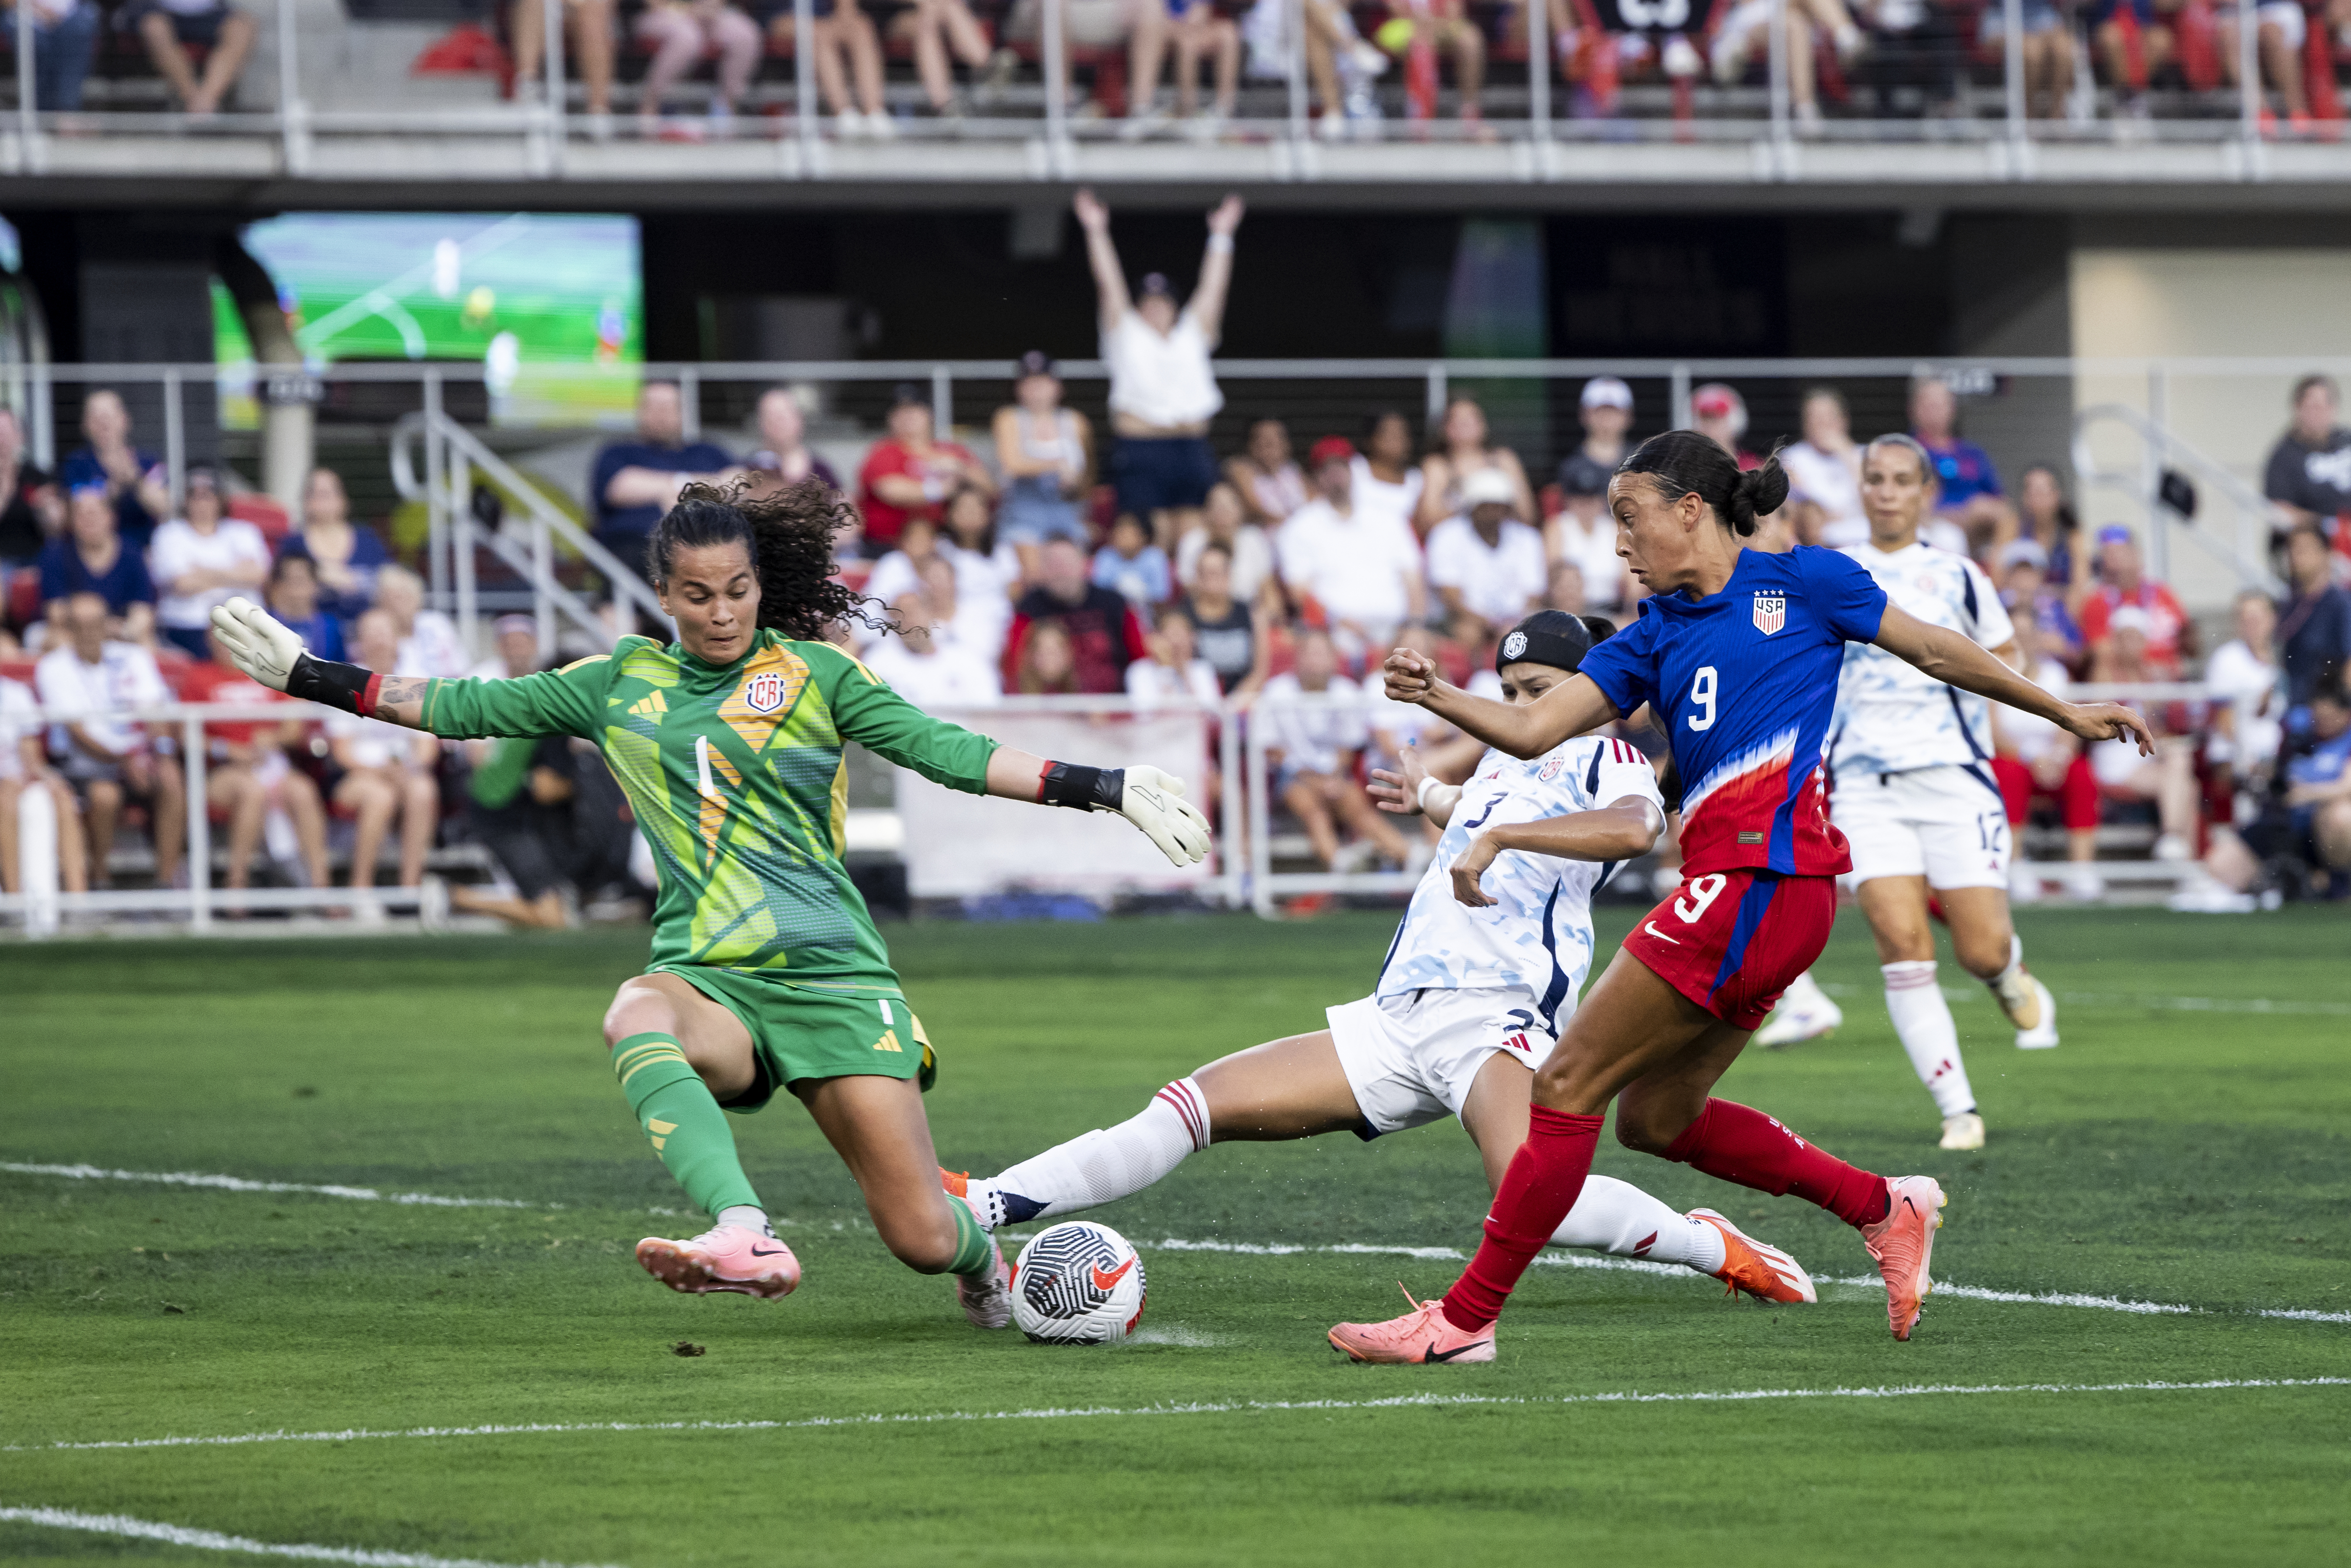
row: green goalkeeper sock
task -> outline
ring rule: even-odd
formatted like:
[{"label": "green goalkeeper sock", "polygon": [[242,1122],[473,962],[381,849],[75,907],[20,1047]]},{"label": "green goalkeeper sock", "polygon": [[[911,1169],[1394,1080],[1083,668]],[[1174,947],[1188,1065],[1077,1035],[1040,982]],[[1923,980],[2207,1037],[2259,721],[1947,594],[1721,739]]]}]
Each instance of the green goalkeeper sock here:
[{"label": "green goalkeeper sock", "polygon": [[649,1032],[630,1036],[613,1047],[612,1064],[625,1097],[664,1165],[693,1201],[713,1217],[734,1206],[763,1207],[740,1166],[731,1132],[721,1109],[672,1034]]},{"label": "green goalkeeper sock", "polygon": [[966,1277],[986,1280],[993,1278],[997,1255],[991,1237],[980,1225],[963,1198],[949,1195],[948,1200],[957,1232],[957,1251],[949,1265],[949,1271]]}]

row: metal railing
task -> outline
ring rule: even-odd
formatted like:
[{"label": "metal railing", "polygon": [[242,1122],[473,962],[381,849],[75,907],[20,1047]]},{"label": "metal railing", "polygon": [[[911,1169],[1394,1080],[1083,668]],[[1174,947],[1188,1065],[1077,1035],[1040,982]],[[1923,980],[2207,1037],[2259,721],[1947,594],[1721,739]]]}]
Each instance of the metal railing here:
[{"label": "metal railing", "polygon": [[[2288,520],[2285,513],[2219,463],[2146,413],[2124,404],[2104,403],[2083,410],[2075,418],[2071,456],[2077,478],[2085,486],[2123,495],[2142,510],[2149,574],[2160,580],[2170,580],[2169,538],[2176,528],[2235,575],[2241,585],[2277,596],[2286,588],[2271,565],[2269,543]],[[2162,497],[2167,472],[2186,469],[2207,488],[2228,504],[2230,526],[2226,535],[2215,536],[2194,517],[2185,516]],[[2107,426],[2119,427],[2141,442],[2144,457],[2136,474],[2104,468],[2096,455],[2095,433]],[[2160,380],[2149,394],[2157,408],[2162,404]]]},{"label": "metal railing", "polygon": [[[310,704],[170,704],[105,716],[57,709],[40,711],[43,725],[99,716],[142,723],[172,737],[183,774],[187,804],[184,850],[190,885],[74,894],[59,893],[53,883],[0,895],[0,924],[14,919],[30,937],[52,936],[67,915],[150,915],[184,921],[193,933],[210,932],[226,911],[346,911],[378,922],[390,912],[433,913],[432,889],[366,886],[235,889],[213,886],[206,724],[301,721],[326,717],[326,711]],[[1416,886],[1420,873],[1406,870],[1356,872],[1275,870],[1274,780],[1269,755],[1278,715],[1358,711],[1374,726],[1395,707],[1378,697],[1300,695],[1209,706],[1181,698],[1146,703],[1105,696],[1010,698],[1000,711],[1092,716],[1193,711],[1217,726],[1219,795],[1214,873],[1202,890],[1222,905],[1275,918],[1284,900],[1315,894],[1401,898]],[[2160,705],[2211,703],[2218,694],[2199,682],[2078,685],[2075,698]],[[982,708],[952,716],[985,732],[991,709]],[[24,800],[47,801],[44,791],[26,789]]]},{"label": "metal railing", "polygon": [[[2190,92],[2194,115],[2149,121],[2126,112],[2100,120],[2092,44],[2069,16],[2078,66],[2063,116],[2033,119],[2025,78],[2022,0],[2001,0],[1964,18],[1925,60],[1927,101],[1916,115],[1884,112],[1899,87],[1873,88],[1870,115],[1821,119],[1813,69],[1799,70],[1787,0],[1775,0],[1768,24],[1760,86],[1715,84],[1705,71],[1657,78],[1639,104],[1621,96],[1595,105],[1590,82],[1569,93],[1569,113],[1558,112],[1545,6],[1518,8],[1526,28],[1524,88],[1489,88],[1484,122],[1405,117],[1348,121],[1350,141],[1472,141],[1498,138],[1529,151],[1528,178],[1563,177],[1547,152],[1554,143],[1751,142],[1761,179],[1801,179],[1802,142],[1969,142],[2005,149],[2001,178],[2034,179],[2039,145],[2093,138],[2129,141],[2236,142],[2246,150],[2229,177],[2259,181],[2273,173],[2263,150],[2282,137],[2325,142],[2330,106],[2322,106],[2320,128],[2279,127],[2268,106],[2254,28],[2240,27],[2234,86]],[[517,0],[545,8],[540,102],[464,109],[346,110],[313,105],[304,90],[294,0],[275,0],[277,64],[275,109],[193,119],[175,113],[43,113],[34,100],[34,14],[19,5],[14,22],[18,102],[10,148],[15,172],[37,174],[49,168],[62,131],[78,145],[115,132],[275,144],[279,171],[298,176],[314,170],[321,141],[401,135],[512,141],[522,174],[550,180],[579,176],[581,142],[634,136],[632,126],[571,110],[560,0]],[[905,135],[1019,143],[1031,179],[1066,179],[1080,144],[1133,135],[1133,121],[1082,119],[1069,112],[1069,66],[1061,6],[1041,5],[1040,99],[1032,114],[902,121]],[[793,0],[795,39],[789,96],[761,88],[776,115],[745,115],[729,128],[735,141],[774,144],[768,177],[791,180],[876,174],[869,157],[842,162],[814,83],[811,0]],[[1312,181],[1323,172],[1305,60],[1306,0],[1288,0],[1288,55],[1277,90],[1261,94],[1228,132],[1234,142],[1282,148],[1276,178]],[[1987,11],[2003,23],[1995,91],[1968,31]],[[1890,57],[1917,52],[1905,35],[1885,36],[1878,47]],[[705,143],[672,150],[680,166],[707,162]],[[1658,29],[1645,35],[1660,57],[1682,34]]]},{"label": "metal railing", "polygon": [[[391,455],[394,484],[404,499],[423,499],[429,508],[428,579],[434,601],[451,606],[466,646],[477,646],[478,597],[475,549],[485,546],[528,583],[534,601],[541,662],[556,652],[558,615],[591,638],[609,643],[613,628],[592,606],[559,580],[555,557],[558,541],[600,573],[616,602],[663,625],[669,620],[650,587],[544,497],[541,490],[439,409],[430,389],[426,411],[403,416],[392,430]],[[473,506],[472,470],[479,470],[520,513],[519,540],[510,536],[506,522],[496,528],[479,527]],[[423,460],[422,474],[411,455],[412,444],[422,441]]]}]

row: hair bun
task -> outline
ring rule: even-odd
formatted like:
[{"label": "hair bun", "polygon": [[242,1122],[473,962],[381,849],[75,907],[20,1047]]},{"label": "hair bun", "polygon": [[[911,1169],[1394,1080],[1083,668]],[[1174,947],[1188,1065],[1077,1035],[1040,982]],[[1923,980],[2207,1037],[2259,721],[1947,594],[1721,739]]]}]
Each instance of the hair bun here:
[{"label": "hair bun", "polygon": [[1776,512],[1784,505],[1790,491],[1790,481],[1775,453],[1759,468],[1740,474],[1733,491],[1729,521],[1736,533],[1744,536],[1753,534],[1758,517]]}]

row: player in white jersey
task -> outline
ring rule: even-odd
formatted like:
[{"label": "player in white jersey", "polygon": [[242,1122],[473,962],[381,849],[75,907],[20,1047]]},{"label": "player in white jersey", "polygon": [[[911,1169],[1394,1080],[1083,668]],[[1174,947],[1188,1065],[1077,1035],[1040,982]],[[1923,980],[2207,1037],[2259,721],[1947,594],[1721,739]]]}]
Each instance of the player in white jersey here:
[{"label": "player in white jersey", "polygon": [[[1231,1054],[1162,1088],[1141,1114],[1114,1127],[1092,1131],[987,1178],[942,1173],[986,1227],[1050,1218],[1113,1201],[1151,1185],[1215,1141],[1288,1141],[1346,1130],[1366,1139],[1456,1115],[1472,1137],[1494,1185],[1528,1134],[1532,1079],[1574,1007],[1593,951],[1589,900],[1619,863],[1648,852],[1664,825],[1656,774],[1644,756],[1621,741],[1583,737],[1524,762],[1489,749],[1464,786],[1445,786],[1424,774],[1414,747],[1404,747],[1401,772],[1375,774],[1382,806],[1398,814],[1426,813],[1445,831],[1404,916],[1372,996],[1326,1009],[1328,1028]],[[1687,1266],[1763,1300],[1814,1301],[1810,1277],[1787,1255],[1754,1240],[1711,1209],[1681,1215],[1630,1184],[1593,1176],[1552,1239],[1556,1244]],[[1546,610],[1525,619],[1502,640],[1498,662],[1506,702],[1525,703],[1571,677],[1604,622]]]},{"label": "player in white jersey", "polygon": [[[1857,896],[1877,943],[1889,1013],[1905,1049],[1943,1118],[1942,1148],[1981,1148],[1986,1134],[1959,1051],[1956,1026],[1938,982],[1928,891],[1940,902],[1959,964],[1989,985],[2025,1049],[2056,1045],[2053,999],[2023,967],[2008,906],[2009,827],[1991,764],[1991,738],[1988,704],[1876,649],[1853,643],[1846,648],[1829,744],[1832,821],[1850,842]],[[1862,494],[1872,538],[1845,549],[1907,614],[1959,632],[2012,665],[2019,662],[2014,629],[1989,579],[1968,558],[1934,548],[1918,537],[1935,494],[1935,471],[1924,450],[1907,435],[1878,437],[1864,453]]]}]

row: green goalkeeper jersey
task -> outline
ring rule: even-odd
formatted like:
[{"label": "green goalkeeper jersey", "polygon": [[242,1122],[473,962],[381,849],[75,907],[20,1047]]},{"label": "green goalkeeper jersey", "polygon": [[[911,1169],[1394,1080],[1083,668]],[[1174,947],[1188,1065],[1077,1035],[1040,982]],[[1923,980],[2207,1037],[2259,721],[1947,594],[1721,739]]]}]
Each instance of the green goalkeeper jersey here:
[{"label": "green goalkeeper jersey", "polygon": [[441,737],[578,736],[599,744],[662,868],[651,963],[716,966],[827,989],[898,995],[886,949],[842,863],[847,791],[842,744],[851,739],[948,788],[981,794],[996,741],[922,713],[839,648],[763,630],[745,657],[722,669],[642,637],[623,637],[613,652],[552,671],[508,680],[437,679],[427,684],[421,727]]}]

